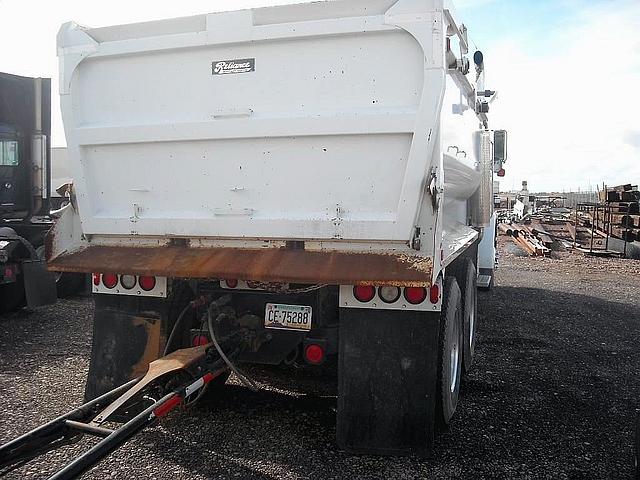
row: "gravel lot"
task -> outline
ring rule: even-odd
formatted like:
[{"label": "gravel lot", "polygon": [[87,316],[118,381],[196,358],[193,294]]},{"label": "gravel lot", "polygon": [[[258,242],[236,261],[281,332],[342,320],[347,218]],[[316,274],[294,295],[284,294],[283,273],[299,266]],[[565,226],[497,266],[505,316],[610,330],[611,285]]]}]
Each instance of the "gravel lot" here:
[{"label": "gravel lot", "polygon": [[[82,478],[102,479],[251,478],[263,479],[334,478],[370,479],[457,478],[632,478],[632,425],[640,403],[640,262],[614,259],[588,259],[576,254],[561,254],[556,258],[534,259],[518,256],[511,243],[501,238],[502,262],[496,289],[481,296],[477,366],[464,382],[462,399],[450,430],[439,435],[433,459],[353,457],[339,451],[334,442],[336,397],[331,394],[336,380],[323,376],[294,382],[281,371],[251,370],[266,388],[255,394],[238,385],[228,386],[220,399],[186,413],[171,416],[165,423],[140,435]],[[4,399],[0,419],[0,444],[81,403],[88,365],[92,304],[89,299],[78,298],[59,302],[56,306],[0,317],[0,389]],[[63,465],[67,455],[88,444],[82,442],[9,474],[7,478],[44,478]]]}]

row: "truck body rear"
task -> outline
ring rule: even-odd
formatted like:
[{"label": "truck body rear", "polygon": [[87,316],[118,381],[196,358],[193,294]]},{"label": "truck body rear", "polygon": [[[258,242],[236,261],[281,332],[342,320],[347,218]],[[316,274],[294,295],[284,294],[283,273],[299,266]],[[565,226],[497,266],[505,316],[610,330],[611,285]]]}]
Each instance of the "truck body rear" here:
[{"label": "truck body rear", "polygon": [[[455,410],[463,352],[462,329],[467,343],[474,341],[475,285],[478,269],[493,270],[491,217],[494,159],[487,115],[490,92],[484,88],[484,61],[479,51],[470,62],[466,27],[456,21],[452,7],[441,0],[360,0],[323,2],[220,13],[157,22],[91,29],[71,23],[62,26],[58,39],[61,101],[73,182],[70,201],[48,239],[48,259],[52,270],[93,273],[96,305],[92,362],[87,394],[92,397],[137,374],[165,350],[208,336],[201,311],[194,307],[187,322],[175,317],[196,298],[212,299],[230,295],[234,313],[251,312],[268,341],[242,355],[244,361],[260,363],[298,363],[313,367],[336,358],[340,375],[338,425],[339,443],[349,450],[379,453],[426,452],[431,444],[438,400],[443,347],[450,355]],[[404,397],[399,406],[382,408],[378,400]]]}]

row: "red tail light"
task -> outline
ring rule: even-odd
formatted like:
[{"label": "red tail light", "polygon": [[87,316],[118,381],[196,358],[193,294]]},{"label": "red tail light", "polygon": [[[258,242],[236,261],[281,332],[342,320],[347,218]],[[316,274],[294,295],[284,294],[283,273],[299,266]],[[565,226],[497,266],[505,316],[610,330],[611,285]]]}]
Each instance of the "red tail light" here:
[{"label": "red tail light", "polygon": [[12,266],[6,266],[4,272],[5,281],[6,280],[15,280],[16,276],[16,268]]},{"label": "red tail light", "polygon": [[98,273],[93,273],[92,275],[92,279],[93,283],[95,286],[99,286],[100,284],[101,275]]},{"label": "red tail light", "polygon": [[209,343],[209,339],[206,336],[200,335],[194,337],[192,342],[192,346],[195,347],[206,345]]},{"label": "red tail light", "polygon": [[314,344],[309,344],[305,349],[305,358],[307,362],[313,365],[317,365],[323,362],[325,354],[324,349],[320,345]]},{"label": "red tail light", "polygon": [[150,291],[154,289],[156,285],[156,278],[152,276],[141,276],[139,279],[139,284],[142,290],[146,291]]},{"label": "red tail light", "polygon": [[353,294],[356,299],[361,302],[366,303],[370,301],[374,298],[375,294],[375,287],[371,286],[359,285],[354,287]]},{"label": "red tail light", "polygon": [[430,302],[434,305],[438,303],[440,296],[440,292],[439,285],[435,284],[431,286],[429,294],[430,298]]},{"label": "red tail light", "polygon": [[417,305],[421,303],[425,300],[427,296],[427,292],[425,288],[419,287],[409,287],[405,289],[404,294],[405,298],[409,303],[413,305]]},{"label": "red tail light", "polygon": [[233,289],[237,288],[238,284],[238,280],[236,279],[233,279],[229,280],[225,280],[225,285],[226,283],[227,288]]},{"label": "red tail light", "polygon": [[118,283],[118,277],[116,274],[108,273],[104,273],[106,274],[102,274],[102,282],[105,287],[109,289],[111,289],[115,287]]}]

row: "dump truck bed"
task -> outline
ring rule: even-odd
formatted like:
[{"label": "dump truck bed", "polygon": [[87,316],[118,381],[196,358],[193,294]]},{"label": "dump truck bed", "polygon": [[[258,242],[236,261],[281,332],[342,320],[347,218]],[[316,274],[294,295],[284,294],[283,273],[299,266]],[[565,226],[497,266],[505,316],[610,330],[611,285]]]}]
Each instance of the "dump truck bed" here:
[{"label": "dump truck bed", "polygon": [[[434,115],[443,88],[426,83],[424,49],[409,32],[394,25],[391,1],[348,1],[309,4],[221,13],[137,25],[90,29],[67,25],[60,33],[63,114],[84,234],[284,239],[409,240],[423,192],[421,187],[431,158],[413,140],[417,130],[422,136],[437,127]],[[413,15],[426,14],[415,4]]]},{"label": "dump truck bed", "polygon": [[[215,258],[232,258],[236,249],[256,251],[258,266],[242,276],[290,265],[280,279],[297,280],[295,263],[317,262],[334,266],[324,270],[328,279],[378,283],[394,275],[402,282],[427,284],[433,280],[433,259],[442,249],[442,226],[439,196],[444,189],[443,143],[462,121],[443,122],[443,100],[447,87],[444,38],[456,30],[442,0],[341,0],[211,14],[149,23],[90,29],[72,23],[62,26],[58,39],[61,70],[60,93],[74,184],[73,210],[58,225],[49,242],[51,267],[66,271],[97,270],[110,266],[96,261],[109,251],[111,261],[125,274],[136,248],[195,248],[226,251]],[[290,253],[274,264],[264,252],[269,248],[322,253],[322,262]],[[464,228],[451,235],[458,250],[475,241],[477,232]],[[205,275],[222,275],[226,271],[211,260]],[[185,271],[176,261],[161,270],[166,275]],[[335,252],[359,259],[354,263],[335,261]],[[197,277],[202,274],[195,264],[187,270]],[[470,164],[473,170],[473,148],[467,148]]]}]

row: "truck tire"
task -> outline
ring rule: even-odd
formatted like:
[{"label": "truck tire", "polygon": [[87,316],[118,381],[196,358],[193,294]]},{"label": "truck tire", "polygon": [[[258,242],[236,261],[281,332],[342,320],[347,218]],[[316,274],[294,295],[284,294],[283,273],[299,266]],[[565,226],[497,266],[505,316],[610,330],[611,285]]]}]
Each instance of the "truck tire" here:
[{"label": "truck tire", "polygon": [[436,406],[436,420],[440,427],[446,427],[450,422],[455,412],[458,402],[462,369],[463,344],[462,307],[461,291],[455,278],[450,276],[445,278],[443,301],[443,306],[440,317],[440,323],[438,349],[438,372]]},{"label": "truck tire", "polygon": [[462,297],[463,325],[464,344],[463,353],[463,372],[468,373],[473,365],[475,353],[476,336],[477,326],[477,278],[476,269],[473,261],[469,259],[465,259],[456,277],[459,285]]},{"label": "truck tire", "polygon": [[86,274],[68,273],[56,273],[56,286],[58,298],[65,298],[79,293],[83,286],[86,280]]},{"label": "truck tire", "polygon": [[[69,273],[55,272],[56,289],[58,298],[65,298],[78,293],[84,284],[86,278],[86,274],[76,273]],[[45,259],[45,248],[43,243],[36,248],[36,252],[41,259]],[[43,239],[39,240],[43,242]]]}]

